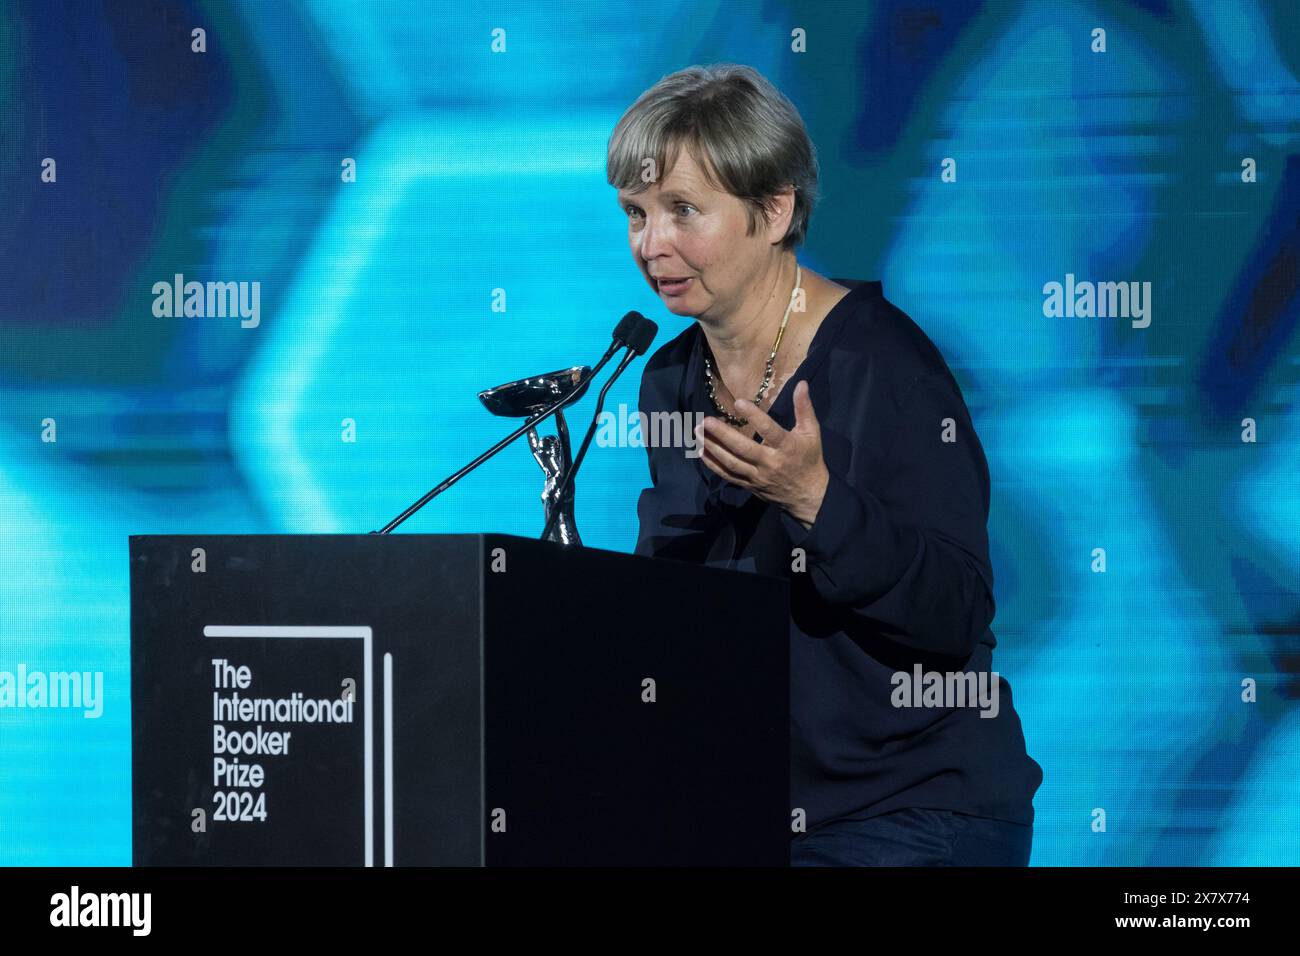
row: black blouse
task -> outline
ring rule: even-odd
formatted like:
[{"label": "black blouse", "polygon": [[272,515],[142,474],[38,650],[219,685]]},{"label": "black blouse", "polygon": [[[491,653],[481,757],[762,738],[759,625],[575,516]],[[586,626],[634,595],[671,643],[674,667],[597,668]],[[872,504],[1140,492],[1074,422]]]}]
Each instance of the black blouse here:
[{"label": "black blouse", "polygon": [[[640,493],[636,553],[785,577],[791,585],[790,680],[792,806],[806,811],[808,828],[843,816],[870,816],[908,807],[945,809],[1026,824],[1033,822],[1032,798],[1042,780],[1042,769],[1028,754],[1007,680],[991,677],[995,602],[986,528],[989,506],[989,469],[960,390],[938,349],[909,317],[884,298],[880,281],[832,280],[852,290],[822,320],[804,360],[767,411],[784,428],[794,427],[793,388],[801,378],[808,381],[830,479],[820,510],[808,530],[786,511],[717,476],[700,460],[692,432],[699,415],[691,414],[684,429],[690,448],[647,446],[652,486]],[[652,355],[642,375],[639,411],[718,415],[704,388],[701,329],[694,323]],[[984,695],[961,704],[956,685],[973,691],[982,672]]]}]

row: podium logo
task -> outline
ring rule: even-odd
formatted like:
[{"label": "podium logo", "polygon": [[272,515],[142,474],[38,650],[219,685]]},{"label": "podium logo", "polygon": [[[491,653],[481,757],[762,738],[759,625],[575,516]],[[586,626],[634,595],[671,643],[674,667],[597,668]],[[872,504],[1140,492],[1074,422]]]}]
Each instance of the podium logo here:
[{"label": "podium logo", "polygon": [[182,274],[175,274],[172,283],[161,281],[155,283],[151,289],[154,296],[153,313],[154,317],[241,317],[241,328],[256,328],[260,322],[260,281],[216,282],[185,281]]},{"label": "podium logo", "polygon": [[151,930],[151,893],[93,893],[81,894],[77,885],[73,885],[68,893],[56,893],[51,898],[50,924],[55,927],[131,927],[135,936],[148,936]]}]

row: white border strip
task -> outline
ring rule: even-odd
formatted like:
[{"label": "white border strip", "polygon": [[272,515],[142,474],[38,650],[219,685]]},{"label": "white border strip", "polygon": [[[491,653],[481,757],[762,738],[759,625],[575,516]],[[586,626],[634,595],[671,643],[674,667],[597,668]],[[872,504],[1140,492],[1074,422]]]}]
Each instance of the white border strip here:
[{"label": "white border strip", "polygon": [[384,854],[386,867],[393,867],[393,822],[394,782],[393,763],[394,758],[393,735],[393,654],[385,653],[383,660],[384,702],[383,724],[384,742]]}]

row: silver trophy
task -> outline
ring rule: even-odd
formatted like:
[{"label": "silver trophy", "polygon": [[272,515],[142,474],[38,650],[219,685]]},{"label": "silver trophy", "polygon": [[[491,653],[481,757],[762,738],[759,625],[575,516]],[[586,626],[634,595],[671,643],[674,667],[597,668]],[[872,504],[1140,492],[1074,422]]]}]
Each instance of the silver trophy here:
[{"label": "silver trophy", "polygon": [[[532,453],[544,472],[544,484],[541,496],[544,506],[544,516],[547,523],[558,509],[559,514],[546,539],[566,544],[581,544],[573,514],[575,486],[572,482],[561,501],[557,495],[572,465],[571,451],[567,425],[561,408],[554,413],[557,430],[555,435],[539,436],[535,427],[528,429],[527,435]],[[590,372],[590,366],[576,366],[500,385],[480,392],[479,399],[493,415],[515,418],[528,418],[566,396],[580,397],[585,385],[575,395],[575,391]]]}]

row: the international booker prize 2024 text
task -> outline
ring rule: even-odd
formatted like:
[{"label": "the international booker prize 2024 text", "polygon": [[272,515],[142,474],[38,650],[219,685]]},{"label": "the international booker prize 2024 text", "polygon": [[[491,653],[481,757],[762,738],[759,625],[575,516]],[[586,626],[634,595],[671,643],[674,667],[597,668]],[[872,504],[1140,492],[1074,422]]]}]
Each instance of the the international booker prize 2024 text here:
[{"label": "the international booker prize 2024 text", "polygon": [[[240,694],[253,684],[253,673],[248,665],[234,665],[224,658],[212,659],[214,685],[213,698],[213,751],[214,821],[237,822],[264,822],[267,818],[264,758],[289,756],[293,731],[266,728],[270,724],[353,723],[354,703],[351,694],[335,699],[306,698],[302,692],[294,691],[287,697],[261,697]],[[254,724],[252,729],[240,729],[226,724]]]}]

